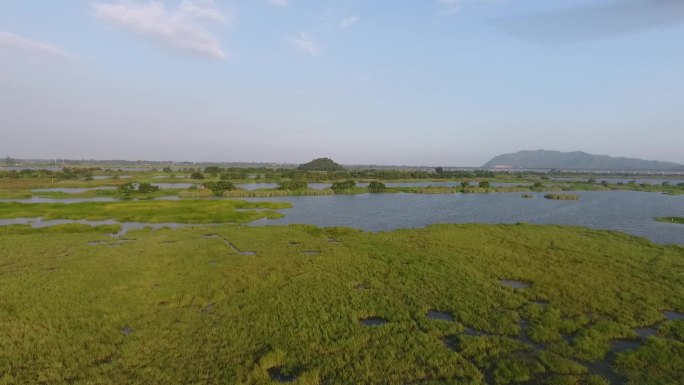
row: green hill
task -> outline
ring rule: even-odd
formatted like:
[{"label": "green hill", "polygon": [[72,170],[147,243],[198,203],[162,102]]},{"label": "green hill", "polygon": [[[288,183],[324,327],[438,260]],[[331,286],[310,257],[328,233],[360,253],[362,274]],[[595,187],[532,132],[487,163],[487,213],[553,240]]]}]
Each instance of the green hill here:
[{"label": "green hill", "polygon": [[345,170],[345,168],[339,164],[328,158],[317,158],[307,163],[303,164],[298,167],[299,170],[310,171],[338,171]]},{"label": "green hill", "polygon": [[522,151],[515,153],[500,155],[487,162],[483,167],[488,168],[530,168],[553,169],[609,169],[632,170],[673,170],[684,166],[675,163],[667,162],[645,160],[633,158],[617,157],[612,157],[604,155],[594,155],[579,151],[573,152],[566,152],[542,150],[536,150],[534,151]]}]

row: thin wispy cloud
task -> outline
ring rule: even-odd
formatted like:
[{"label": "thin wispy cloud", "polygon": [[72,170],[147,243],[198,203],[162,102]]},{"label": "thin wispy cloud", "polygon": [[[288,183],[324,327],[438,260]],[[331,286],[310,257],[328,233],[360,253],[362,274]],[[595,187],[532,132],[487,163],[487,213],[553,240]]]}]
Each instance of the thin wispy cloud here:
[{"label": "thin wispy cloud", "polygon": [[162,1],[151,1],[144,4],[124,2],[102,3],[92,3],[91,7],[96,17],[112,25],[145,37],[163,46],[183,53],[187,53],[219,59],[226,59],[228,55],[221,46],[219,39],[202,23],[208,21],[226,24],[232,21],[231,15],[221,11],[213,0],[182,0],[175,9],[168,9]]},{"label": "thin wispy cloud", "polygon": [[270,2],[272,5],[284,7],[288,5],[289,4],[289,0],[269,0],[269,4]]},{"label": "thin wispy cloud", "polygon": [[0,50],[17,52],[21,54],[43,59],[70,59],[75,57],[75,56],[59,46],[48,43],[35,40],[12,33],[0,31]]},{"label": "thin wispy cloud", "polygon": [[624,0],[605,3],[590,4],[551,11],[493,20],[492,23],[512,36],[531,42],[541,44],[566,44],[595,39],[625,35],[648,30],[680,24],[684,24],[684,3],[680,0]]},{"label": "thin wispy cloud", "polygon": [[205,18],[205,19],[220,23],[230,23],[233,21],[233,17],[228,13],[220,10],[214,0],[183,0],[178,7],[181,14],[191,15],[200,18]]},{"label": "thin wispy cloud", "polygon": [[454,13],[460,10],[462,6],[463,0],[438,0],[438,1],[444,8],[447,12],[448,13]]},{"label": "thin wispy cloud", "polygon": [[309,36],[305,32],[300,32],[298,36],[290,39],[291,42],[294,47],[301,52],[307,53],[312,56],[316,56],[320,51],[320,46]]},{"label": "thin wispy cloud", "polygon": [[354,15],[352,16],[346,17],[341,20],[339,24],[341,27],[346,29],[350,27],[359,21],[360,17],[358,15]]},{"label": "thin wispy cloud", "polygon": [[463,7],[470,5],[499,5],[504,4],[510,2],[510,0],[437,0],[443,9],[448,14],[452,14],[461,11]]}]

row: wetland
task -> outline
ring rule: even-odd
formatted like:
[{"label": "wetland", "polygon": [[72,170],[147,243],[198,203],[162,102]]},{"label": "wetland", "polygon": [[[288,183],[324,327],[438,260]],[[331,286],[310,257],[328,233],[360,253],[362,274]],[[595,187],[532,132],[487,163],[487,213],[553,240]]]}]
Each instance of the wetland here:
[{"label": "wetland", "polygon": [[[128,180],[154,180],[159,189],[125,196],[117,188],[126,182],[112,176],[54,183],[40,179],[0,179],[0,257],[0,322],[8,333],[0,333],[0,384],[126,384],[130,383],[201,384],[447,384],[480,385],[529,384],[552,385],[604,385],[671,384],[681,382],[684,365],[684,296],[681,289],[684,272],[684,235],[679,219],[684,217],[684,198],[677,185],[647,184],[609,188],[584,181],[555,183],[535,176],[471,181],[384,180],[385,191],[367,192],[368,181],[345,182],[346,190],[333,191],[328,180],[310,180],[302,193],[279,190],[279,181],[233,180],[235,189],[219,196],[201,187],[203,182],[127,170]],[[262,198],[229,198],[226,193],[261,192],[278,195]],[[543,199],[545,194],[572,195],[578,199]]]}]

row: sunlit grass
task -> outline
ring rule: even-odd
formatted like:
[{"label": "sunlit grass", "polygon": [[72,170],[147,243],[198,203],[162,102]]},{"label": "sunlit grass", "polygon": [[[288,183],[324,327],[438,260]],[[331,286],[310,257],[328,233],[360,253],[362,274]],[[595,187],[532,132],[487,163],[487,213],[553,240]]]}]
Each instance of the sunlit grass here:
[{"label": "sunlit grass", "polygon": [[[268,369],[279,368],[302,384],[392,384],[413,383],[482,384],[486,375],[500,384],[551,379],[553,384],[606,384],[587,370],[587,362],[604,358],[614,338],[634,338],[633,328],[662,322],[664,309],[684,311],[684,248],[660,245],[623,234],[569,227],[522,225],[438,225],[420,229],[373,233],[341,228],[324,229],[308,226],[251,227],[227,225],[127,233],[125,242],[112,242],[104,228],[97,230],[73,227],[49,230],[17,226],[0,234],[0,384],[271,384]],[[644,347],[618,355],[617,368],[635,384],[674,384],[684,371],[681,321],[666,321]],[[145,214],[160,221],[184,217],[182,213],[202,209],[191,204],[150,206],[144,214],[124,204],[111,206],[104,214],[128,218]],[[529,322],[528,335],[545,347],[541,352],[518,340],[522,318]],[[218,205],[201,212],[207,222],[216,218],[211,212],[226,210],[227,201],[201,201],[202,205]],[[37,209],[2,204],[0,213],[35,214]],[[431,308],[452,314],[455,321],[430,320],[425,315]],[[389,323],[372,328],[361,325],[360,318],[383,317]],[[502,286],[501,278],[529,282],[530,288],[514,289]],[[61,213],[72,216],[104,211],[87,205]],[[254,256],[242,256],[225,242],[240,250],[254,251]],[[474,337],[463,333],[467,326],[482,334]],[[453,351],[444,343],[445,339],[457,343]],[[58,213],[52,204],[42,211]]]},{"label": "sunlit grass", "polygon": [[[46,203],[30,204],[7,202],[0,202],[0,218],[40,217],[47,220],[54,219],[71,219],[102,220],[113,219],[119,221],[147,222],[154,223],[166,222],[199,223],[249,222],[261,218],[278,218],[283,215],[272,210],[291,207],[288,203],[265,202],[249,202],[237,200],[182,200],[178,201],[85,202],[71,204],[53,203]],[[267,209],[257,211],[252,209]]]}]

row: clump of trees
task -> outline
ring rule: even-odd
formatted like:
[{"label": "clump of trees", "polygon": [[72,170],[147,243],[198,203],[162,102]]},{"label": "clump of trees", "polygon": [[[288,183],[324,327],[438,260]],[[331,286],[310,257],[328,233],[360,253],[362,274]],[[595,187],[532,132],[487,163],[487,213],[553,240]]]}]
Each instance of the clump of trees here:
[{"label": "clump of trees", "polygon": [[298,170],[305,171],[344,171],[345,168],[331,159],[327,158],[317,158],[307,163],[303,164],[298,167]]},{"label": "clump of trees", "polygon": [[220,167],[216,166],[207,166],[209,167],[205,167],[204,172],[206,174],[208,174],[214,177],[216,177],[220,172],[221,174],[222,170]]},{"label": "clump of trees", "polygon": [[223,180],[215,182],[212,181],[204,183],[203,186],[207,189],[211,190],[215,196],[219,197],[222,196],[225,191],[230,191],[235,190],[235,186],[230,182]]},{"label": "clump of trees", "polygon": [[150,183],[145,182],[135,183],[131,182],[118,186],[117,191],[120,194],[128,196],[128,195],[153,193],[159,190],[159,187]]},{"label": "clump of trees", "polygon": [[307,188],[308,186],[307,182],[304,180],[289,180],[291,181],[280,182],[278,185],[277,189],[280,190],[288,190],[292,191],[303,190]]},{"label": "clump of trees", "polygon": [[355,181],[351,180],[345,180],[347,181],[339,182],[334,182],[331,187],[332,190],[336,193],[340,193],[347,190],[353,189],[356,185]]},{"label": "clump of trees", "polygon": [[24,169],[19,171],[13,170],[5,172],[0,172],[0,177],[15,178],[17,179],[30,178],[52,177],[51,178],[66,180],[83,178],[85,179],[92,178],[94,171],[101,171],[101,168],[63,168],[62,171],[53,171],[46,169]]},{"label": "clump of trees", "polygon": [[480,182],[479,183],[479,187],[482,188],[490,188],[490,182],[488,181],[482,181]]},{"label": "clump of trees", "polygon": [[205,178],[204,174],[198,171],[196,171],[192,173],[190,177],[192,179],[202,180]]},{"label": "clump of trees", "polygon": [[379,193],[383,192],[386,188],[385,184],[381,182],[375,181],[371,181],[368,186],[367,188],[368,192],[373,193]]}]

